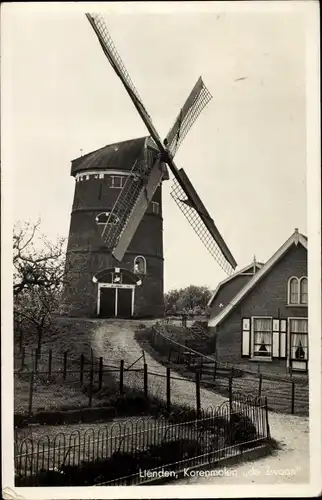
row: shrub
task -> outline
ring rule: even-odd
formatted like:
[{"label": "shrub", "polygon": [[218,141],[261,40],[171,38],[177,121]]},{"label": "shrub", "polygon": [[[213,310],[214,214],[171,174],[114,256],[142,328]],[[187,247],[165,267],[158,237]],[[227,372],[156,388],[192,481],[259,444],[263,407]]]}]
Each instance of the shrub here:
[{"label": "shrub", "polygon": [[257,433],[256,428],[251,419],[241,413],[232,414],[229,422],[230,430],[230,444],[234,444],[245,443],[255,440],[257,437]]}]

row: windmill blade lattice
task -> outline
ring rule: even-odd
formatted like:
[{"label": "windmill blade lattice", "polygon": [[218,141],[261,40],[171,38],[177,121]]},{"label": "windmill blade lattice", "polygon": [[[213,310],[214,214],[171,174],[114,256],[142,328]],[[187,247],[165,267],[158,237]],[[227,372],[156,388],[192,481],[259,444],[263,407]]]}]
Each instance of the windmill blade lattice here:
[{"label": "windmill blade lattice", "polygon": [[233,273],[236,266],[234,260],[231,264],[223,253],[221,247],[210,232],[199,213],[190,201],[178,182],[175,179],[170,194],[173,199],[192,227],[204,245],[223,270],[229,275]]},{"label": "windmill blade lattice", "polygon": [[93,28],[97,35],[100,42],[102,48],[109,61],[114,69],[118,75],[122,75],[123,84],[127,86],[127,87],[140,103],[142,107],[144,107],[140,96],[119,54],[116,48],[111,36],[108,31],[105,21],[101,14],[95,13],[90,14],[86,14],[86,16]]},{"label": "windmill blade lattice", "polygon": [[166,137],[168,144],[168,149],[173,156],[174,156],[186,135],[204,108],[212,98],[212,96],[205,85],[201,77],[200,77],[181,110],[173,126]]}]

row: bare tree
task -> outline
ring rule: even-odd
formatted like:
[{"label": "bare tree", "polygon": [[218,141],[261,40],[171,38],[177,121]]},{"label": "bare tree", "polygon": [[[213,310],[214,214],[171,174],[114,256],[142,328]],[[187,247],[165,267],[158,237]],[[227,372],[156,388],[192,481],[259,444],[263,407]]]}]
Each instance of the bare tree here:
[{"label": "bare tree", "polygon": [[37,285],[44,288],[60,287],[66,271],[64,266],[65,256],[65,239],[60,239],[53,244],[49,240],[39,233],[39,229],[40,221],[34,224],[26,223],[23,225],[17,224],[14,229],[13,242],[14,285],[13,286],[13,292],[15,296],[19,295],[23,290],[32,288]]},{"label": "bare tree", "polygon": [[59,238],[54,244],[39,232],[40,221],[33,223],[17,224],[14,229],[13,240],[13,250],[14,280],[13,285],[15,322],[21,328],[22,324],[30,326],[36,331],[38,346],[40,348],[45,329],[49,329],[52,323],[53,313],[58,311],[62,288],[67,277],[68,270],[65,265],[65,241]]}]

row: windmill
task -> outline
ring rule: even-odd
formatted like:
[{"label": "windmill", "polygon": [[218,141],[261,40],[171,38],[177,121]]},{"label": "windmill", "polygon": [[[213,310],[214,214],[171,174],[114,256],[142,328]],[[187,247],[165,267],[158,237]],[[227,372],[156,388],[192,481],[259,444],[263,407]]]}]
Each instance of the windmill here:
[{"label": "windmill", "polygon": [[121,262],[153,197],[162,180],[169,178],[167,165],[174,176],[171,196],[182,212],[207,249],[226,273],[231,275],[237,264],[228,247],[207,210],[201,200],[183,168],[178,168],[174,162],[174,157],[180,145],[191,127],[203,109],[211,99],[211,95],[200,78],[191,92],[167,136],[163,141],[156,130],[148,113],[127,71],[108,31],[103,17],[98,14],[85,14],[96,35],[104,53],[123,85],[149,132],[153,147],[145,147],[143,155],[134,162],[131,172],[118,196],[102,230],[102,237],[107,247],[117,261]]}]

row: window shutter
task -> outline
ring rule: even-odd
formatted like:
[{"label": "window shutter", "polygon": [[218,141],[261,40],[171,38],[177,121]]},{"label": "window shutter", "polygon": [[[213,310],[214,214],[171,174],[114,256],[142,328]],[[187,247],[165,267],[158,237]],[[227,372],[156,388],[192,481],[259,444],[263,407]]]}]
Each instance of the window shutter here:
[{"label": "window shutter", "polygon": [[287,324],[285,319],[281,320],[280,321],[280,358],[286,358],[286,326]]},{"label": "window shutter", "polygon": [[272,342],[272,357],[278,358],[280,354],[280,323],[279,319],[273,319],[273,323]]},{"label": "window shutter", "polygon": [[242,356],[249,356],[250,354],[250,319],[248,318],[243,318],[242,323]]}]

